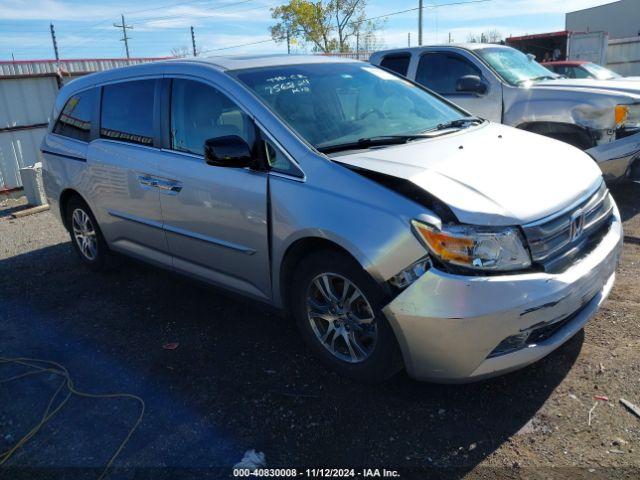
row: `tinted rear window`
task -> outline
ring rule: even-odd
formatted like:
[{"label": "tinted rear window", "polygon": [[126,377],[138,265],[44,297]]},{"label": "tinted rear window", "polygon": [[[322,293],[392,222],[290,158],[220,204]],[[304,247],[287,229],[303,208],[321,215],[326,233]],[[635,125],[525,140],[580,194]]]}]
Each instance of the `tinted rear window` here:
[{"label": "tinted rear window", "polygon": [[100,132],[100,137],[146,145],[152,145],[154,136],[153,119],[155,80],[140,80],[104,86],[102,94],[102,106]]},{"label": "tinted rear window", "polygon": [[95,99],[95,90],[91,89],[77,94],[71,97],[66,103],[54,128],[54,133],[86,142],[90,141],[91,127],[91,123]]},{"label": "tinted rear window", "polygon": [[410,54],[395,54],[385,56],[381,62],[381,66],[388,69],[405,76],[407,75],[409,65],[410,61]]}]

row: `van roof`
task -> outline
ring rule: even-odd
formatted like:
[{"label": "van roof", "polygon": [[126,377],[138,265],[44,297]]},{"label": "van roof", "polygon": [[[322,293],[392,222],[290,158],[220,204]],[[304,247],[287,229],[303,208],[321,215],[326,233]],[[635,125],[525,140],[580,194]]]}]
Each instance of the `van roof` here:
[{"label": "van roof", "polygon": [[76,91],[92,86],[97,82],[115,81],[135,76],[154,75],[163,72],[163,67],[167,65],[198,65],[222,71],[229,71],[253,68],[271,67],[291,65],[341,63],[348,63],[359,62],[354,59],[348,59],[327,55],[300,55],[274,54],[276,55],[217,56],[169,59],[160,61],[122,67],[90,74],[75,79],[64,87],[65,93]]},{"label": "van roof", "polygon": [[328,55],[300,55],[278,54],[272,54],[270,55],[255,55],[233,56],[214,56],[191,58],[189,59],[169,60],[173,62],[179,61],[200,62],[207,63],[217,67],[223,70],[238,70],[242,69],[303,64],[332,63],[343,63],[356,62],[357,60]]}]

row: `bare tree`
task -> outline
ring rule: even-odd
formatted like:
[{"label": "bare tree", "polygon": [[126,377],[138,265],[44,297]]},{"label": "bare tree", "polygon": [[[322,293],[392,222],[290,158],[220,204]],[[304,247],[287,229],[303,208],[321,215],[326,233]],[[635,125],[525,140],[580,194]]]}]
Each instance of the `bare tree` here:
[{"label": "bare tree", "polygon": [[467,41],[471,43],[500,43],[504,38],[500,31],[496,29],[492,29],[479,34],[471,33],[467,34]]},{"label": "bare tree", "polygon": [[[191,57],[193,54],[192,49],[186,46],[182,46],[178,47],[175,47],[170,50],[170,56],[177,58],[182,58]],[[196,53],[199,55],[201,52],[201,48],[196,46]]]},{"label": "bare tree", "polygon": [[494,28],[484,33],[487,38],[489,43],[500,43],[503,39],[504,38],[500,31]]}]

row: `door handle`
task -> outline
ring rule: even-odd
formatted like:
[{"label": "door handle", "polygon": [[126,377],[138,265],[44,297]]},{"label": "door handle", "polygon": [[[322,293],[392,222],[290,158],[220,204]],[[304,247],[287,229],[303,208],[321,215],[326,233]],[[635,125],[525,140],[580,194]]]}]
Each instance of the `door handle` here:
[{"label": "door handle", "polygon": [[138,175],[138,181],[141,186],[148,188],[152,188],[157,187],[157,180],[150,176],[146,175]]},{"label": "door handle", "polygon": [[177,181],[172,180],[154,179],[156,183],[155,186],[163,193],[170,195],[176,195],[181,192],[182,188],[183,188],[181,183]]},{"label": "door handle", "polygon": [[177,195],[182,189],[182,183],[174,180],[163,179],[155,177],[146,174],[138,175],[138,181],[140,185],[144,188],[157,188],[163,193],[170,195]]}]

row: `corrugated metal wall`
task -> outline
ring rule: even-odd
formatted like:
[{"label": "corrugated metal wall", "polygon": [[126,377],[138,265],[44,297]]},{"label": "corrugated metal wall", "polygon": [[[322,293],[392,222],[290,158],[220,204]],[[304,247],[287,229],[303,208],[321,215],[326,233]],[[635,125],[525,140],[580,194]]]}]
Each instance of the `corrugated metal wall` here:
[{"label": "corrugated metal wall", "polygon": [[21,186],[19,169],[25,166],[31,165],[39,161],[39,147],[45,133],[58,89],[56,79],[53,75],[48,77],[18,78],[0,79],[0,189],[13,189]]},{"label": "corrugated metal wall", "polygon": [[0,78],[0,128],[24,126],[47,123],[57,94],[58,88],[55,77],[48,77],[4,79]]},{"label": "corrugated metal wall", "polygon": [[633,38],[609,40],[607,51],[607,67],[624,76],[640,76],[640,37],[631,37]]},{"label": "corrugated metal wall", "polygon": [[640,8],[638,0],[620,0],[615,2],[610,2],[604,5],[584,9],[567,13],[566,16],[565,29],[574,32],[589,32],[602,31],[607,32],[610,38],[624,38],[636,36],[640,30]]},{"label": "corrugated metal wall", "polygon": [[28,76],[52,74],[59,72],[74,74],[84,74],[98,71],[102,71],[121,67],[165,59],[166,58],[134,58],[130,59],[91,59],[61,60],[58,62],[54,60],[12,61],[6,61],[0,62],[0,77],[5,76]]},{"label": "corrugated metal wall", "polygon": [[31,165],[40,160],[40,155],[39,148],[46,132],[46,127],[43,128],[2,132],[0,134],[0,190],[17,188],[22,186],[19,171],[20,168]]},{"label": "corrugated metal wall", "polygon": [[138,59],[96,59],[64,60],[57,62],[48,60],[34,61],[0,62],[0,191],[22,187],[19,172],[20,168],[31,165],[40,160],[39,148],[46,131],[58,91],[58,72],[62,73],[62,83],[66,83],[76,77],[88,73],[158,60],[154,59],[142,58]]}]

